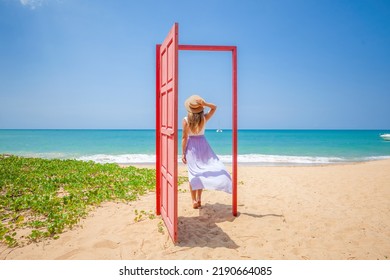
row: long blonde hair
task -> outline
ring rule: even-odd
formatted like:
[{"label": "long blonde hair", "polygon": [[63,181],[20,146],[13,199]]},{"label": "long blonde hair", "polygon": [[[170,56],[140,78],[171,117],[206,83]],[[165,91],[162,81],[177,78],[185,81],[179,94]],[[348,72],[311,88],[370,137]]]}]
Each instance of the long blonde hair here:
[{"label": "long blonde hair", "polygon": [[188,123],[190,130],[194,133],[199,133],[203,128],[205,120],[204,119],[204,112],[202,111],[198,113],[194,113],[188,112]]}]

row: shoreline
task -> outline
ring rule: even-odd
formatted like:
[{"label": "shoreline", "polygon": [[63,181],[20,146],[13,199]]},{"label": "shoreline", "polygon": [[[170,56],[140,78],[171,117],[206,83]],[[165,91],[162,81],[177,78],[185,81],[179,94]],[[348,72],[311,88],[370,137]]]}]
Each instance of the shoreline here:
[{"label": "shoreline", "polygon": [[[345,158],[332,156],[298,156],[278,155],[256,154],[238,154],[238,165],[247,166],[269,166],[273,167],[288,166],[316,166],[329,165],[350,164],[377,161],[390,159],[390,155]],[[13,155],[15,156],[29,158],[39,158],[51,160],[53,159],[65,160],[90,161],[101,164],[116,164],[122,166],[129,166],[133,165],[144,166],[154,166],[156,157],[154,154],[120,154],[116,155],[104,154],[99,154],[79,156],[58,156],[58,154],[49,155],[47,154],[24,154],[26,155],[7,153],[0,153],[0,154],[8,157]],[[232,155],[217,155],[225,165],[232,165]],[[178,166],[182,165],[181,156],[178,154]]]},{"label": "shoreline", "polygon": [[[318,167],[337,166],[354,165],[365,164],[373,162],[390,162],[390,155],[388,158],[380,159],[375,159],[363,161],[350,161],[330,163],[305,164],[298,164],[294,163],[288,164],[277,164],[273,165],[260,163],[237,163],[237,168],[244,167],[252,167],[269,168],[267,167],[274,168],[280,168],[287,167],[285,168],[304,167]],[[157,164],[153,163],[127,163],[129,164],[115,163],[121,167],[125,167],[132,166],[142,168],[150,168],[155,169]],[[233,164],[231,163],[224,163],[225,166],[231,169]],[[186,167],[186,165],[180,162],[178,164],[178,168]]]},{"label": "shoreline", "polygon": [[[140,211],[155,213],[155,195],[153,191],[130,203],[107,202],[94,210],[74,228],[66,231],[56,240],[47,240],[30,244],[20,248],[6,248],[4,244],[0,244],[0,259],[11,259],[82,260],[86,259],[101,260],[136,259],[140,260],[177,259],[222,259],[313,260],[390,260],[390,160],[381,160],[369,162],[346,164],[298,167],[284,166],[280,167],[238,166],[238,217],[233,217],[231,213],[231,196],[223,192],[211,191],[204,191],[201,209],[192,209],[187,182],[178,187],[179,243],[172,243],[160,217],[139,217]],[[178,168],[179,175],[186,175],[186,169],[184,165]]]}]

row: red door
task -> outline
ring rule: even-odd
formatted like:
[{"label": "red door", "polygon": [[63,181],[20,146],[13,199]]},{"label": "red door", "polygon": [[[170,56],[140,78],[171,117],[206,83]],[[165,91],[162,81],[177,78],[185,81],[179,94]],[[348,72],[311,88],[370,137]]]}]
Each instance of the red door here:
[{"label": "red door", "polygon": [[178,122],[178,114],[177,110],[178,106],[178,25],[176,22],[162,44],[157,47],[157,100],[157,121],[156,125],[157,141],[158,148],[156,150],[157,162],[157,204],[159,205],[156,212],[160,212],[170,235],[173,241],[177,242],[177,221],[178,217],[177,206],[177,174],[178,144],[177,140]]}]

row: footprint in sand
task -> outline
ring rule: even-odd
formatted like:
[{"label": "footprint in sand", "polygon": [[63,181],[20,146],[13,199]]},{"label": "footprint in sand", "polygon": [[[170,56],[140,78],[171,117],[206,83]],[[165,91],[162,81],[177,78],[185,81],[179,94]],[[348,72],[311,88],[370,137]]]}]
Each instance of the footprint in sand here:
[{"label": "footprint in sand", "polygon": [[115,249],[119,247],[119,243],[109,240],[104,240],[99,242],[98,242],[94,244],[93,248],[97,249],[98,248],[102,248]]}]

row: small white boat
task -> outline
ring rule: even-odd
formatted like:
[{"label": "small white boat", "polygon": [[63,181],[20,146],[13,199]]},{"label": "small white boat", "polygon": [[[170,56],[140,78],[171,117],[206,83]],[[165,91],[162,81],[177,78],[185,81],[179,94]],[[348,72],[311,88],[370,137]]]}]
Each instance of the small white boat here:
[{"label": "small white boat", "polygon": [[218,128],[216,130],[217,133],[223,132],[222,131],[221,127],[220,129],[221,125],[219,121]]},{"label": "small white boat", "polygon": [[388,141],[390,141],[390,134],[381,134],[380,137],[385,140]]}]

